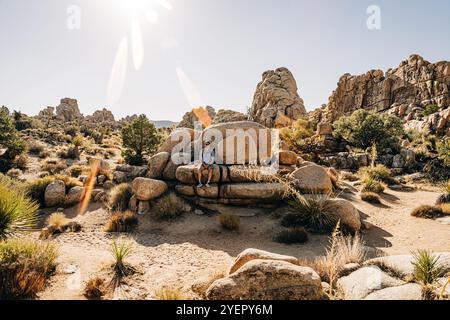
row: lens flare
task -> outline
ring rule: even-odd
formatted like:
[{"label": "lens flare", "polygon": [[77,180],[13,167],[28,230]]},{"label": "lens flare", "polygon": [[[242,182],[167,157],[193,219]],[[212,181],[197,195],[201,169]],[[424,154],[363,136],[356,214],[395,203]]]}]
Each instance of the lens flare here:
[{"label": "lens flare", "polygon": [[194,83],[181,68],[177,68],[176,70],[178,79],[183,91],[186,98],[188,102],[190,107],[193,108],[204,105],[203,101],[197,88],[195,84]]},{"label": "lens flare", "polygon": [[85,191],[82,197],[80,202],[79,213],[81,215],[83,215],[86,211],[91,199],[92,192],[94,188],[96,182],[98,170],[98,164],[94,162],[93,164],[85,186]]},{"label": "lens flare", "polygon": [[158,22],[159,18],[159,16],[157,12],[153,10],[148,10],[145,15],[148,22],[152,24],[156,24]]},{"label": "lens flare", "polygon": [[108,85],[107,94],[107,104],[112,105],[116,103],[120,99],[124,85],[126,76],[127,69],[128,49],[128,42],[126,38],[123,38],[121,42],[117,51],[114,63],[112,69]]},{"label": "lens flare", "polygon": [[169,1],[165,0],[157,0],[158,4],[164,8],[168,10],[172,10],[173,8],[173,6]]},{"label": "lens flare", "polygon": [[142,67],[144,58],[144,46],[143,41],[142,34],[139,21],[137,15],[133,15],[131,25],[131,30],[132,50],[133,62],[136,70],[138,70]]},{"label": "lens flare", "polygon": [[212,123],[212,119],[209,115],[208,110],[207,112],[206,108],[200,107],[198,108],[196,108],[192,109],[192,111],[196,116],[205,128],[210,126]]}]

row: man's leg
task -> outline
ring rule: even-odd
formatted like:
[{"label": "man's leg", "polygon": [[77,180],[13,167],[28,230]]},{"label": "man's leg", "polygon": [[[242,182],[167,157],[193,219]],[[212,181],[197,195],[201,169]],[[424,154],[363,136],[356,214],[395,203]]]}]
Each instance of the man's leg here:
[{"label": "man's leg", "polygon": [[208,179],[206,184],[209,185],[210,182],[212,178],[213,172],[213,168],[214,167],[210,166],[208,168]]},{"label": "man's leg", "polygon": [[201,179],[202,181],[202,171],[203,167],[201,164],[198,168],[197,174],[197,178],[199,183],[198,187],[202,187],[203,185]]}]

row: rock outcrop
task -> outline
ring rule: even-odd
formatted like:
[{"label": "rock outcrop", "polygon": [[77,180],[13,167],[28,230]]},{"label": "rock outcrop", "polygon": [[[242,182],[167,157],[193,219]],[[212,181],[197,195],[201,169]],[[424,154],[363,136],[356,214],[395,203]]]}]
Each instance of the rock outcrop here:
[{"label": "rock outcrop", "polygon": [[56,116],[57,120],[64,122],[68,122],[75,121],[82,119],[83,117],[78,107],[78,103],[76,99],[66,98],[62,98],[64,99],[61,99],[60,103],[61,104],[56,107]]},{"label": "rock outcrop", "polygon": [[204,127],[206,127],[210,126],[216,114],[215,110],[214,108],[210,106],[205,106],[207,107],[203,107],[195,108],[191,111],[184,114],[182,121],[178,124],[177,128],[194,128],[194,123],[198,121],[202,123]]},{"label": "rock outcrop", "polygon": [[[318,120],[325,120],[330,123],[344,115],[348,115],[359,109],[365,109],[377,112],[390,112],[408,121],[414,120],[419,121],[412,126],[417,127],[431,127],[444,132],[449,125],[450,112],[444,112],[450,105],[450,62],[446,61],[431,63],[416,55],[411,55],[408,59],[400,63],[399,67],[385,72],[381,70],[372,70],[364,74],[353,76],[349,74],[345,74],[340,78],[336,88],[331,95],[326,109],[320,110],[319,114],[311,114]],[[423,109],[430,105],[435,105],[441,108],[438,115],[423,117]]]},{"label": "rock outcrop", "polygon": [[298,94],[297,84],[291,72],[286,68],[280,68],[264,72],[262,76],[262,80],[257,86],[254,96],[252,106],[250,110],[250,119],[270,128],[277,127],[284,127],[290,124],[297,119],[306,115],[306,110],[303,101]]},{"label": "rock outcrop", "polygon": [[215,116],[213,120],[212,124],[227,123],[229,122],[244,121],[248,120],[248,116],[242,113],[236,111],[224,109],[220,109]]}]

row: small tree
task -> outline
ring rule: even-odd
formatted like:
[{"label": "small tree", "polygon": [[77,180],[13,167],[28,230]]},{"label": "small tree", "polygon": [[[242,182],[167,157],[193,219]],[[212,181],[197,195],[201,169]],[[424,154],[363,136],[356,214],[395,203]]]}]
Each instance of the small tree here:
[{"label": "small tree", "polygon": [[146,116],[142,114],[130,123],[124,126],[121,131],[123,146],[126,148],[123,153],[126,163],[133,165],[143,165],[145,155],[152,155],[156,150],[160,142],[160,137],[154,125],[150,122]]},{"label": "small tree", "polygon": [[83,146],[84,142],[84,137],[79,134],[78,134],[72,138],[72,143],[74,148],[74,152],[77,159],[79,159],[80,155],[80,153],[79,148]]},{"label": "small tree", "polygon": [[6,172],[5,171],[9,170],[13,160],[19,155],[26,151],[27,146],[25,142],[18,137],[17,131],[12,120],[8,114],[5,109],[0,109],[0,149],[7,149],[0,156],[0,171]]},{"label": "small tree", "polygon": [[346,116],[342,117],[333,124],[335,129],[334,134],[339,137],[344,139],[353,145],[357,147],[365,149],[371,147],[375,144],[378,148],[392,147],[400,136],[404,134],[403,126],[401,119],[395,116],[387,114],[378,114],[361,109],[354,112],[351,116]]}]

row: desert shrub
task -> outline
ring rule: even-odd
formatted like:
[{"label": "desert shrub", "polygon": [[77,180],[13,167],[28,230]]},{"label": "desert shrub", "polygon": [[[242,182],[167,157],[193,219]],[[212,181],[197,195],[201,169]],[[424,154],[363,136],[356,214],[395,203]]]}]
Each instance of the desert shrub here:
[{"label": "desert shrub", "polygon": [[171,301],[178,300],[185,300],[185,298],[182,293],[180,288],[172,287],[163,287],[157,290],[156,290],[154,295],[157,300],[167,300]]},{"label": "desert shrub", "polygon": [[7,181],[7,179],[2,179],[0,187],[0,240],[23,232],[28,231],[34,227],[37,221],[37,217],[36,212],[38,208],[37,204],[27,197],[24,191],[20,189],[14,188],[14,184]]},{"label": "desert shrub", "polygon": [[39,155],[40,153],[44,151],[45,147],[41,142],[35,140],[31,140],[33,141],[28,142],[28,149],[31,154]]},{"label": "desert shrub", "polygon": [[104,295],[105,287],[105,282],[102,278],[96,277],[91,279],[86,283],[83,294],[88,299],[102,299],[100,298]]},{"label": "desert shrub", "polygon": [[352,181],[350,182],[358,181],[359,179],[358,175],[355,174],[350,172],[343,171],[342,170],[340,174],[342,179],[343,180]]},{"label": "desert shrub", "polygon": [[64,132],[67,136],[68,135],[72,137],[75,137],[79,132],[79,130],[77,126],[75,125],[71,125],[67,126],[64,130]]},{"label": "desert shrub", "polygon": [[47,220],[47,225],[48,227],[52,227],[56,232],[62,233],[66,230],[68,225],[70,221],[62,212],[59,212],[51,214]]},{"label": "desert shrub", "polygon": [[314,136],[314,131],[312,125],[308,120],[302,119],[298,119],[292,126],[291,128],[285,127],[280,130],[280,138],[284,141],[290,146],[293,151],[300,152],[302,151],[305,145],[305,139]]},{"label": "desert shrub", "polygon": [[145,115],[140,115],[139,117],[123,127],[121,132],[124,149],[123,155],[127,163],[133,165],[142,165],[144,162],[144,156],[150,156],[155,152],[160,142],[160,137],[155,127],[148,119]]},{"label": "desert shrub", "polygon": [[383,192],[385,188],[383,184],[379,181],[375,179],[371,178],[366,178],[362,181],[362,185],[361,192],[366,192],[381,193]]},{"label": "desert shrub", "polygon": [[435,104],[431,104],[429,105],[428,105],[423,109],[422,113],[424,116],[428,116],[435,113],[439,111],[439,106]]},{"label": "desert shrub", "polygon": [[445,166],[450,167],[450,139],[448,138],[441,142],[438,142],[437,145],[437,150],[439,159],[442,161]]},{"label": "desert shrub", "polygon": [[117,241],[113,241],[111,247],[111,253],[114,259],[113,269],[116,275],[120,277],[127,275],[130,268],[125,261],[133,252],[133,248],[132,244],[123,240],[119,240]]},{"label": "desert shrub", "polygon": [[296,227],[286,230],[284,230],[280,232],[275,236],[274,240],[277,242],[287,244],[292,244],[303,243],[308,241],[308,235],[306,231],[303,227]]},{"label": "desert shrub", "polygon": [[108,197],[107,206],[109,210],[114,211],[121,212],[127,210],[128,206],[130,200],[133,195],[131,185],[127,183],[123,183],[113,187],[109,192]]},{"label": "desert shrub", "polygon": [[18,156],[26,151],[27,147],[26,143],[20,138],[14,125],[7,111],[3,107],[0,111],[0,147],[7,149],[4,153],[0,158],[0,172],[6,172],[11,169],[12,161]]},{"label": "desert shrub", "polygon": [[422,171],[426,174],[430,181],[435,183],[449,180],[450,178],[450,162],[447,166],[444,162],[443,159],[437,158],[427,162],[424,167]]},{"label": "desert shrub", "polygon": [[36,294],[44,289],[47,280],[56,267],[57,249],[53,244],[27,241],[20,239],[10,239],[0,243],[0,278],[2,281],[0,288],[0,299],[34,298]]},{"label": "desert shrub", "polygon": [[87,168],[83,166],[78,165],[74,165],[69,168],[70,175],[75,178],[76,178],[83,174],[83,172],[87,171]]},{"label": "desert shrub", "polygon": [[379,164],[374,166],[366,167],[361,168],[358,172],[358,174],[362,179],[369,178],[384,182],[389,184],[393,182],[392,173],[390,169],[385,166],[381,164]]},{"label": "desert shrub", "polygon": [[334,129],[334,135],[344,139],[353,145],[357,147],[365,149],[370,147],[375,144],[379,148],[391,147],[395,145],[399,137],[403,135],[403,129],[402,120],[395,116],[387,114],[378,114],[362,109],[358,109],[349,116],[344,116],[337,120],[333,125]]},{"label": "desert shrub", "polygon": [[45,190],[49,184],[53,182],[56,179],[52,176],[48,176],[46,177],[40,178],[27,182],[25,188],[27,193],[31,198],[33,200],[40,204],[42,208],[43,207],[45,206]]},{"label": "desert shrub", "polygon": [[13,114],[14,125],[16,129],[16,130],[21,131],[28,129],[30,129],[34,127],[34,120],[30,117],[20,112],[16,111],[14,111]]},{"label": "desert shrub", "polygon": [[221,225],[224,229],[231,231],[235,231],[239,230],[240,224],[240,219],[238,216],[231,214],[225,213],[221,213],[218,218]]},{"label": "desert shrub", "polygon": [[421,205],[413,210],[411,214],[411,216],[417,217],[419,218],[434,219],[444,216],[444,213],[441,208],[437,206]]},{"label": "desert shrub", "polygon": [[381,204],[381,200],[379,195],[377,193],[371,192],[361,192],[360,195],[361,200],[362,200],[369,203],[376,204]]},{"label": "desert shrub", "polygon": [[14,169],[11,169],[5,174],[9,177],[13,179],[17,179],[21,176],[23,172],[19,169],[18,169],[12,168]]},{"label": "desert shrub", "polygon": [[160,221],[169,221],[174,220],[182,216],[188,210],[188,206],[186,202],[182,198],[178,197],[176,193],[172,192],[167,193],[153,202],[151,214],[154,219]]},{"label": "desert shrub", "polygon": [[38,155],[39,158],[44,159],[50,157],[52,155],[50,151],[46,150],[42,150],[44,151],[41,151]]},{"label": "desert shrub", "polygon": [[447,180],[442,186],[442,193],[439,197],[436,202],[436,205],[447,204],[445,203],[450,203],[450,180]]},{"label": "desert shrub", "polygon": [[124,212],[119,212],[112,214],[107,224],[106,229],[107,232],[129,232],[135,229],[138,224],[138,220],[137,216],[134,212],[130,211]]},{"label": "desert shrub", "polygon": [[315,194],[310,195],[296,195],[293,199],[288,201],[288,203],[296,212],[285,214],[281,220],[281,225],[285,227],[296,227],[303,226],[316,231],[323,232],[331,232],[336,225],[338,219],[334,213],[327,209],[327,202],[329,199],[329,195]]},{"label": "desert shrub", "polygon": [[450,203],[444,203],[440,205],[440,209],[441,208],[444,215],[450,215]]},{"label": "desert shrub", "polygon": [[67,163],[58,159],[48,159],[44,161],[44,162],[41,166],[41,170],[44,171],[46,171],[53,175],[61,172],[66,169],[67,169]]},{"label": "desert shrub", "polygon": [[28,168],[29,158],[27,154],[23,153],[14,158],[12,162],[14,167],[22,170],[26,170]]},{"label": "desert shrub", "polygon": [[439,278],[443,276],[446,270],[439,262],[439,256],[434,254],[429,251],[425,250],[419,250],[413,254],[413,259],[412,263],[414,267],[413,276],[416,281],[423,285],[429,285],[434,283]]}]

